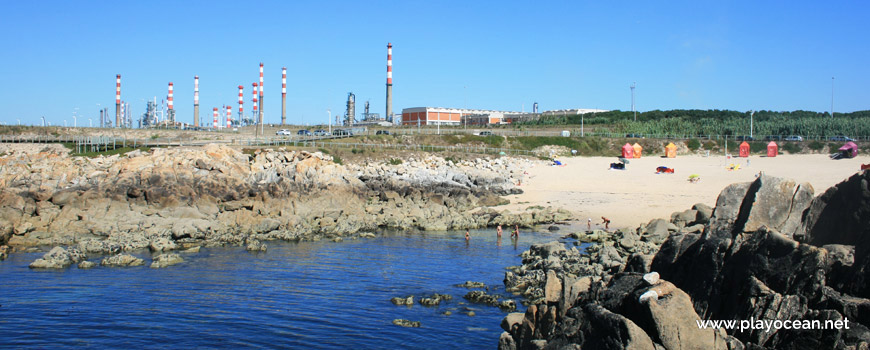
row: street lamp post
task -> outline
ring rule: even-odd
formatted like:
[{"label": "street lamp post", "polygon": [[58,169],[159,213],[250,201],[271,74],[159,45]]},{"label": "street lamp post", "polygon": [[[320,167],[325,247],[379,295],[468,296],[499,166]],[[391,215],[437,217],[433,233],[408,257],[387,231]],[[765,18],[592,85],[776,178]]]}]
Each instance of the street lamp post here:
[{"label": "street lamp post", "polygon": [[328,115],[328,130],[330,135],[332,135],[331,126],[331,109],[327,109]]},{"label": "street lamp post", "polygon": [[46,125],[45,118],[44,116],[40,117],[42,118],[42,126],[45,127]]},{"label": "street lamp post", "polygon": [[92,126],[92,119],[90,118],[88,118],[89,124],[89,128],[93,127]]},{"label": "street lamp post", "polygon": [[832,77],[832,84],[831,103],[831,118],[833,118],[834,114],[834,77]]},{"label": "street lamp post", "polygon": [[750,116],[750,139],[754,138],[753,137],[753,121],[754,111],[751,111]]},{"label": "street lamp post", "polygon": [[73,114],[74,124],[73,128],[76,128],[77,124],[77,117],[74,115]]}]

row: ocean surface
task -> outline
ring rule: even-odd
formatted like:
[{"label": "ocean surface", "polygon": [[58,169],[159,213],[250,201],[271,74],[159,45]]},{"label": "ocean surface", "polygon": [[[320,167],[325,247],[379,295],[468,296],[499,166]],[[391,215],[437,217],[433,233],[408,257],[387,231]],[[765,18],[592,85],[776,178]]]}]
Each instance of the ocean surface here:
[{"label": "ocean surface", "polygon": [[[416,232],[388,233],[373,239],[292,243],[266,242],[270,248],[264,253],[252,254],[239,247],[204,248],[197,254],[182,254],[186,262],[163,269],[150,269],[150,253],[144,251],[132,253],[146,260],[146,266],[123,268],[96,267],[85,271],[73,266],[61,271],[31,270],[27,265],[45,253],[15,253],[0,264],[0,348],[38,348],[207,348],[426,349],[465,349],[496,348],[501,329],[498,324],[507,313],[493,307],[468,303],[462,297],[469,289],[453,286],[469,280],[488,284],[491,293],[504,294],[503,280],[505,267],[522,263],[518,255],[532,244],[558,239],[559,234],[524,232],[515,244],[507,235],[497,240],[494,230],[471,231],[471,242],[464,241],[464,232]],[[454,298],[435,307],[393,305],[389,298],[413,295],[417,298],[434,293],[449,294]],[[420,328],[405,328],[391,324],[397,317],[423,323]]]}]

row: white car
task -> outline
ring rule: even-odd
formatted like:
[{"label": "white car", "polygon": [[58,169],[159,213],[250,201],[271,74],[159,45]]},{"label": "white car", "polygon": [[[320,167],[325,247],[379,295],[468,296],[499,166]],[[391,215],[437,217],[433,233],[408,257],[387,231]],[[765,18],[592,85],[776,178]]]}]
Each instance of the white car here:
[{"label": "white car", "polygon": [[278,131],[277,130],[276,135],[285,136],[290,136],[294,134],[289,130],[287,129],[282,129]]}]

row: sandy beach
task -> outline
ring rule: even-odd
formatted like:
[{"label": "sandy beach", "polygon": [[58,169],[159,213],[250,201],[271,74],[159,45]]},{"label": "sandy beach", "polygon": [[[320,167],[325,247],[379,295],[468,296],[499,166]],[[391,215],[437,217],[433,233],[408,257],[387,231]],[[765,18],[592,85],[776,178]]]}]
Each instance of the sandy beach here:
[{"label": "sandy beach", "polygon": [[[731,183],[752,181],[760,171],[775,176],[794,179],[798,183],[808,182],[814,189],[815,196],[859,171],[861,164],[870,163],[870,157],[863,155],[852,159],[834,160],[823,154],[808,155],[781,155],[773,158],[754,156],[747,158],[727,158],[723,156],[679,156],[675,158],[662,158],[658,156],[631,159],[625,170],[609,170],[609,164],[618,161],[616,157],[581,157],[561,158],[565,166],[550,166],[544,161],[529,169],[521,186],[524,194],[507,196],[511,203],[503,208],[513,211],[520,211],[530,206],[552,206],[566,209],[576,214],[577,220],[585,222],[587,218],[592,218],[594,228],[603,228],[601,216],[611,219],[611,228],[632,228],[656,218],[669,218],[673,212],[688,209],[695,203],[703,203],[713,207],[720,191]],[[665,166],[675,169],[674,174],[655,174],[657,166]],[[701,180],[691,184],[688,179],[690,174],[698,174]],[[731,164],[740,165],[739,170],[727,170]]]}]

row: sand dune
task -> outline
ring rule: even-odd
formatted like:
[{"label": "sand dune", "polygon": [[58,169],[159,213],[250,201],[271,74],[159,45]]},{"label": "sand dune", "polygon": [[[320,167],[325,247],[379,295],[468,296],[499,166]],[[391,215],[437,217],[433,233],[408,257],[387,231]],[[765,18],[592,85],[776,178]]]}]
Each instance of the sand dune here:
[{"label": "sand dune", "polygon": [[[585,157],[561,158],[567,164],[563,166],[549,166],[547,162],[542,162],[527,170],[527,174],[520,187],[525,193],[506,197],[512,202],[504,208],[517,212],[534,205],[561,207],[576,214],[578,220],[593,219],[594,227],[603,227],[601,217],[605,216],[612,220],[611,228],[634,227],[655,218],[669,218],[672,212],[688,209],[695,203],[704,203],[713,206],[720,191],[730,183],[752,181],[760,171],[775,176],[794,179],[798,183],[808,182],[813,186],[816,195],[859,171],[861,163],[870,163],[870,157],[863,155],[853,159],[832,160],[826,155],[782,155],[772,158],[755,156],[748,158],[685,156],[674,158],[647,157],[631,160],[624,170],[609,170],[609,164],[618,160],[614,157]],[[655,170],[659,165],[676,169],[674,174],[656,174]],[[702,180],[694,184],[687,181],[690,174],[698,174]],[[727,170],[730,164],[740,165],[739,170]]]}]

